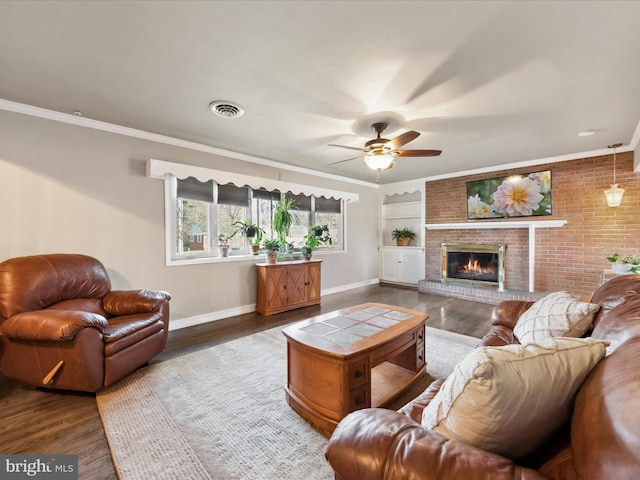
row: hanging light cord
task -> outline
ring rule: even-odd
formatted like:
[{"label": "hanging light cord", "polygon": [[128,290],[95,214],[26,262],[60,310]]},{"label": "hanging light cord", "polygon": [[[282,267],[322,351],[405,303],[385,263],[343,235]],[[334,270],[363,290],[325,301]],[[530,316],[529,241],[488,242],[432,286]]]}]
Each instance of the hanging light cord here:
[{"label": "hanging light cord", "polygon": [[614,155],[613,162],[614,169],[613,174],[613,183],[615,186],[616,182],[616,148],[622,146],[622,143],[615,143],[617,144],[608,145],[608,148],[612,148],[613,150],[613,157]]},{"label": "hanging light cord", "polygon": [[613,150],[613,156],[614,154],[613,163],[614,168],[613,172],[614,176],[614,182],[612,183],[616,184],[616,148],[614,145]]}]

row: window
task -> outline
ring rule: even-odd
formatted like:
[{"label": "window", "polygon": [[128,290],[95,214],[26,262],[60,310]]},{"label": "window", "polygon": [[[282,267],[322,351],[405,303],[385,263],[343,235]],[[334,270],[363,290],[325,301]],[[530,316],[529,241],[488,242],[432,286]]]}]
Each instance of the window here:
[{"label": "window", "polygon": [[174,245],[172,258],[204,256],[210,255],[211,245],[209,241],[210,235],[210,207],[213,203],[213,182],[201,182],[191,177],[187,179],[178,181],[175,188],[174,213],[175,225],[172,236]]},{"label": "window", "polygon": [[237,223],[250,219],[250,189],[247,187],[237,187],[231,184],[221,185],[217,185],[217,201],[215,207],[216,214],[215,217],[216,221],[214,226],[217,234],[216,238],[220,243],[221,237],[230,247],[229,255],[250,254],[250,249],[249,244],[244,236],[240,234],[233,234],[237,229]]},{"label": "window", "polygon": [[255,189],[245,186],[239,187],[232,184],[219,184],[213,181],[202,182],[192,177],[179,179],[172,175],[167,175],[167,196],[169,200],[168,215],[171,219],[171,231],[167,233],[168,242],[171,246],[170,260],[174,261],[205,258],[214,258],[219,256],[217,246],[223,242],[230,246],[229,256],[251,255],[251,240],[240,233],[236,233],[238,224],[247,220],[263,229],[267,238],[276,238],[271,222],[272,213],[277,203],[282,199],[293,199],[294,203],[293,215],[294,219],[288,239],[297,249],[304,244],[304,237],[313,225],[327,225],[334,244],[320,247],[321,250],[343,250],[343,200],[321,196],[297,194],[275,190]]}]

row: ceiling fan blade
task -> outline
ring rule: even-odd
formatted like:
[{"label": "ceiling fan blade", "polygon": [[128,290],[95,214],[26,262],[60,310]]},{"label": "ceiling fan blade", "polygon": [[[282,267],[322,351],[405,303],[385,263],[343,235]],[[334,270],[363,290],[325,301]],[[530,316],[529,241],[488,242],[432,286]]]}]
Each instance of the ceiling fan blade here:
[{"label": "ceiling fan blade", "polygon": [[440,150],[401,150],[392,152],[393,155],[400,157],[421,157],[438,156],[443,152]]},{"label": "ceiling fan blade", "polygon": [[328,146],[331,146],[343,148],[347,149],[354,150],[362,151],[362,148],[348,146],[342,145],[332,144],[328,144]]},{"label": "ceiling fan blade", "polygon": [[420,133],[415,131],[408,131],[390,140],[385,146],[395,149],[405,144],[410,142],[420,136]]},{"label": "ceiling fan blade", "polygon": [[355,160],[361,158],[362,158],[361,154],[360,156],[358,156],[335,162],[328,164],[329,165],[334,165],[350,161]]}]

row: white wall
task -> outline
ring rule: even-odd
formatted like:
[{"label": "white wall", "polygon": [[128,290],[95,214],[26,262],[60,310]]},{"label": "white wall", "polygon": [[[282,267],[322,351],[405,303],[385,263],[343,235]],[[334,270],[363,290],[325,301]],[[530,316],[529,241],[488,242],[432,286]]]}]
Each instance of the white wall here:
[{"label": "white wall", "polygon": [[163,181],[145,177],[145,162],[150,158],[166,160],[354,192],[360,194],[360,203],[347,205],[347,253],[315,255],[323,260],[322,291],[336,290],[342,286],[368,283],[378,278],[377,241],[377,188],[301,174],[168,145],[5,111],[0,111],[0,261],[15,256],[60,252],[88,254],[101,260],[109,271],[114,289],[143,288],[168,290],[172,295],[171,318],[178,319],[247,309],[254,305],[256,292],[254,261],[166,267],[165,263]]}]

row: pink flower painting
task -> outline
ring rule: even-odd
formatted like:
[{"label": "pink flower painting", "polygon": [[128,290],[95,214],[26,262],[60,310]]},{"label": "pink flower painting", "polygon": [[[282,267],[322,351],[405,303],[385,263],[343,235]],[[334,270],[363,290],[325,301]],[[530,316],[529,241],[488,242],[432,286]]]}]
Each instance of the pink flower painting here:
[{"label": "pink flower painting", "polygon": [[467,197],[468,219],[475,219],[501,217],[515,217],[551,214],[551,171],[543,171],[529,174],[475,181],[467,183]]}]

